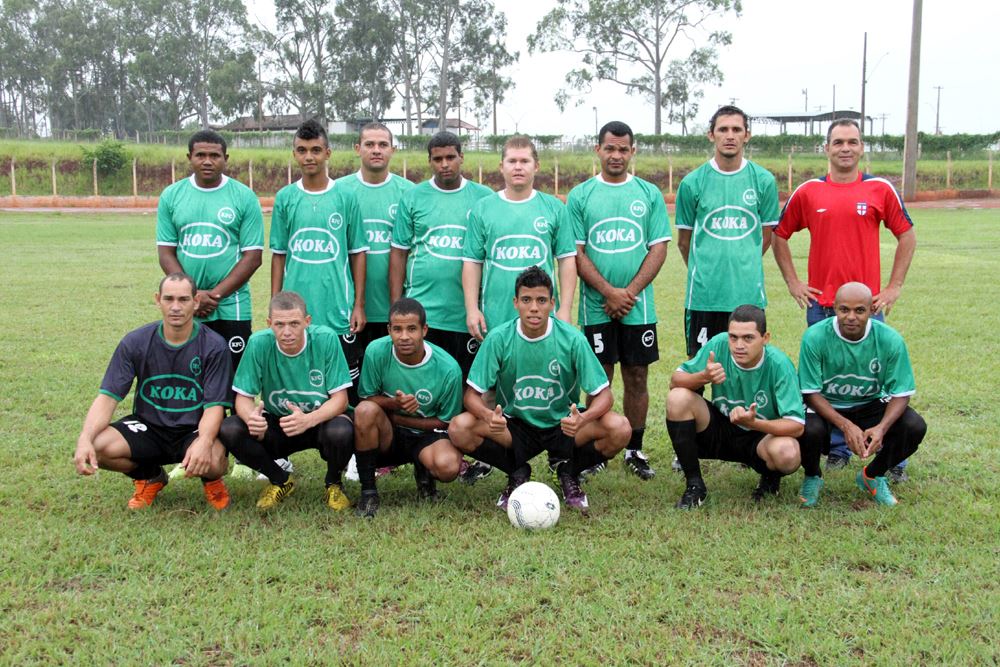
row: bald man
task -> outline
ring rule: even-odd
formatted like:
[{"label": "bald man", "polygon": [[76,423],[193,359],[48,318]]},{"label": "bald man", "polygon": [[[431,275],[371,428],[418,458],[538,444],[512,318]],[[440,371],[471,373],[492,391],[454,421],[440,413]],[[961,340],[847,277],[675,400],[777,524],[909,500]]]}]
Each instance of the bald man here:
[{"label": "bald man", "polygon": [[835,295],[833,316],[810,327],[803,336],[799,359],[799,381],[806,405],[813,411],[807,414],[805,432],[799,439],[805,476],[800,493],[802,507],[814,507],[818,502],[823,482],[819,463],[821,450],[829,445],[831,428],[836,427],[843,431],[847,445],[862,460],[875,456],[855,477],[858,487],[880,505],[893,506],[898,504],[887,483],[886,472],[916,451],[926,432],[926,422],[907,404],[915,391],[914,377],[906,346],[900,334],[888,325],[872,317],[873,296],[869,287],[857,281],[841,285]]}]

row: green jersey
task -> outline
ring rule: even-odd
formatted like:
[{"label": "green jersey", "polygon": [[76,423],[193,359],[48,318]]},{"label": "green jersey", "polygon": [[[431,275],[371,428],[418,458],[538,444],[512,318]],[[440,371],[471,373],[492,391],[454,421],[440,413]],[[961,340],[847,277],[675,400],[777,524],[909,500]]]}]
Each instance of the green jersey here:
[{"label": "green jersey", "polygon": [[[478,202],[472,211],[469,221],[468,239],[463,254],[464,260],[483,265],[480,294],[480,304],[489,330],[518,317],[513,304],[515,282],[520,273],[531,266],[538,266],[551,276],[555,287],[556,260],[577,255],[572,228],[566,217],[566,208],[556,197],[533,190],[529,199],[511,202],[502,191]],[[554,295],[558,300],[558,291],[554,288]]]},{"label": "green jersey", "polygon": [[682,364],[678,369],[687,373],[698,373],[706,368],[709,353],[714,352],[715,361],[722,364],[727,378],[722,384],[712,384],[712,403],[725,415],[738,406],[748,409],[751,404],[756,403],[758,418],[772,420],[784,417],[805,424],[805,412],[795,368],[788,356],[774,346],[766,345],[761,359],[754,368],[743,368],[732,358],[729,348],[728,333],[723,332],[710,339],[700,350],[695,357]]},{"label": "green jersey", "polygon": [[349,189],[330,181],[324,192],[305,191],[301,180],[284,187],[278,192],[274,202],[270,235],[271,253],[286,256],[282,283],[283,289],[294,291],[302,296],[315,323],[327,326],[342,335],[350,333],[350,317],[354,306],[355,290],[348,255],[367,251],[364,229],[355,196]]},{"label": "green jersey", "polygon": [[[167,187],[159,198],[156,229],[156,245],[176,248],[177,258],[183,270],[194,278],[198,290],[210,290],[227,277],[246,251],[263,249],[263,217],[258,199],[250,189],[238,181],[223,175],[219,186],[208,189],[198,187],[193,175]],[[251,320],[251,302],[249,284],[245,283],[232,293],[220,300],[216,310],[203,320]]]},{"label": "green jersey", "polygon": [[688,272],[685,309],[702,311],[730,312],[740,305],[749,304],[764,308],[767,304],[764,286],[762,253],[763,247],[763,228],[777,225],[779,214],[777,189],[774,176],[761,166],[745,159],[735,172],[722,172],[714,159],[686,175],[679,186],[676,200],[675,221],[677,228],[691,230],[687,264]]},{"label": "green jersey", "polygon": [[311,325],[306,328],[304,349],[294,355],[286,354],[279,348],[273,331],[269,328],[258,331],[251,335],[233,381],[233,389],[236,393],[250,397],[262,396],[265,409],[268,413],[280,416],[291,414],[288,404],[294,404],[307,413],[319,408],[336,392],[350,387],[352,382],[338,336],[330,328],[320,325]]},{"label": "green jersey", "polygon": [[463,410],[462,395],[463,391],[461,370],[457,362],[441,348],[429,342],[424,342],[424,359],[416,365],[408,365],[398,359],[390,337],[386,336],[371,342],[365,352],[358,392],[360,397],[365,398],[376,395],[394,397],[397,390],[414,396],[420,407],[415,414],[399,412],[404,415],[417,417],[434,418],[447,422]]},{"label": "green jersey", "polygon": [[[662,194],[656,186],[642,179],[628,175],[624,183],[607,183],[600,174],[571,189],[567,199],[568,216],[572,223],[576,245],[584,247],[587,256],[604,279],[614,287],[623,288],[635,277],[651,246],[670,241],[669,218]],[[610,322],[610,317],[602,310],[605,300],[597,290],[581,280],[580,285],[579,324],[586,326]],[[640,292],[633,308],[620,322],[629,325],[651,324],[657,322],[652,282]]]},{"label": "green jersey", "polygon": [[859,341],[851,341],[841,335],[836,317],[829,317],[808,328],[802,338],[799,361],[799,379],[803,394],[819,393],[836,409],[849,409],[887,397],[903,397],[915,394],[915,381],[907,349],[901,335],[887,324],[870,318],[864,335]]},{"label": "green jersey", "polygon": [[460,187],[454,190],[442,190],[431,180],[421,183],[406,193],[400,203],[398,218],[392,230],[392,247],[409,251],[404,284],[404,294],[419,301],[426,310],[428,327],[455,332],[467,332],[466,317],[461,279],[463,250],[466,240],[470,210],[478,200],[493,194],[489,188],[463,178]]},{"label": "green jersey", "polygon": [[490,332],[482,344],[473,362],[467,384],[480,393],[495,388],[497,402],[506,414],[541,428],[558,426],[561,419],[569,415],[571,405],[577,402],[581,388],[593,397],[609,385],[608,378],[583,334],[573,326],[550,316],[545,334],[532,340],[524,335],[519,318],[506,322]]},{"label": "green jersey", "polygon": [[389,173],[385,181],[378,184],[371,184],[364,181],[359,171],[336,180],[336,185],[351,191],[355,194],[362,219],[368,247],[366,265],[365,313],[369,322],[387,322],[390,303],[388,282],[390,245],[399,203],[404,193],[414,187],[413,183],[402,177]]}]

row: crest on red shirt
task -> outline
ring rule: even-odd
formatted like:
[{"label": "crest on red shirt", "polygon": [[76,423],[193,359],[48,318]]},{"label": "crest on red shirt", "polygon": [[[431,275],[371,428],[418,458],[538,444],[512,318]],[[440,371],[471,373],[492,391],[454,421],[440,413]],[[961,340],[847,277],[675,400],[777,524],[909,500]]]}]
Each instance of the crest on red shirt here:
[{"label": "crest on red shirt", "polygon": [[858,215],[862,216],[866,215],[867,209],[868,207],[867,202],[859,202],[856,204],[856,208]]}]

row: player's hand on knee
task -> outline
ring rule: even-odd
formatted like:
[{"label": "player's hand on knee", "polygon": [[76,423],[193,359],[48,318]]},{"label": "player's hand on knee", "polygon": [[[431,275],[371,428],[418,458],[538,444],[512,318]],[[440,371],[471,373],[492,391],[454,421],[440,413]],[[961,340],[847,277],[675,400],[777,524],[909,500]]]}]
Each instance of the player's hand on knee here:
[{"label": "player's hand on knee", "polygon": [[77,447],[74,456],[74,462],[77,472],[82,475],[91,475],[97,472],[98,468],[98,464],[96,450],[92,442],[88,439],[81,437],[78,441]]},{"label": "player's hand on knee", "polygon": [[867,452],[866,437],[860,428],[852,422],[848,422],[841,427],[845,441],[849,449],[855,454],[863,458],[867,456]]},{"label": "player's hand on knee", "polygon": [[213,441],[198,437],[190,444],[180,465],[185,471],[185,477],[200,477],[205,476],[212,466],[212,449]]}]

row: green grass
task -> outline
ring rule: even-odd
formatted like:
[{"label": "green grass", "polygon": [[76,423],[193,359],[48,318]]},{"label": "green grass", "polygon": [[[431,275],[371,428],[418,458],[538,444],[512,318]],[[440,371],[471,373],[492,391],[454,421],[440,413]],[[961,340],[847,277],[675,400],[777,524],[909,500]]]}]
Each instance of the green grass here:
[{"label": "green grass", "polygon": [[[132,485],[126,477],[105,471],[95,478],[77,477],[70,461],[81,422],[120,335],[158,315],[150,300],[158,277],[153,241],[154,216],[0,214],[5,261],[0,269],[0,385],[0,507],[4,528],[0,536],[0,664],[119,664],[498,664],[519,661],[542,664],[897,665],[996,664],[1000,656],[1000,562],[996,379],[1000,354],[993,329],[999,325],[990,288],[997,275],[1000,211],[913,211],[920,240],[910,279],[889,321],[907,337],[919,385],[913,404],[928,420],[930,433],[910,465],[911,482],[897,488],[901,505],[890,512],[875,507],[853,487],[853,470],[830,474],[818,510],[801,511],[795,499],[801,473],[786,479],[780,497],[757,508],[748,500],[756,476],[731,464],[708,463],[709,504],[697,512],[672,511],[683,481],[668,469],[672,455],[662,423],[668,375],[682,358],[681,263],[673,250],[657,282],[662,360],[651,368],[651,411],[646,446],[660,474],[647,484],[627,475],[618,460],[586,486],[594,509],[588,521],[568,512],[552,532],[520,533],[492,505],[504,481],[496,474],[473,488],[446,484],[440,505],[418,506],[412,481],[402,472],[381,483],[383,509],[373,523],[330,512],[322,505],[322,464],[312,452],[296,456],[302,487],[276,512],[261,518],[253,508],[257,484],[232,482],[233,506],[219,517],[207,508],[196,481],[172,483],[147,513],[131,514],[124,507]],[[769,255],[766,262],[773,341],[795,358],[805,319],[787,294]],[[256,327],[262,327],[267,268],[255,275]],[[803,272],[807,238],[796,235],[792,249]],[[894,244],[888,236],[882,245],[886,273]]]}]

